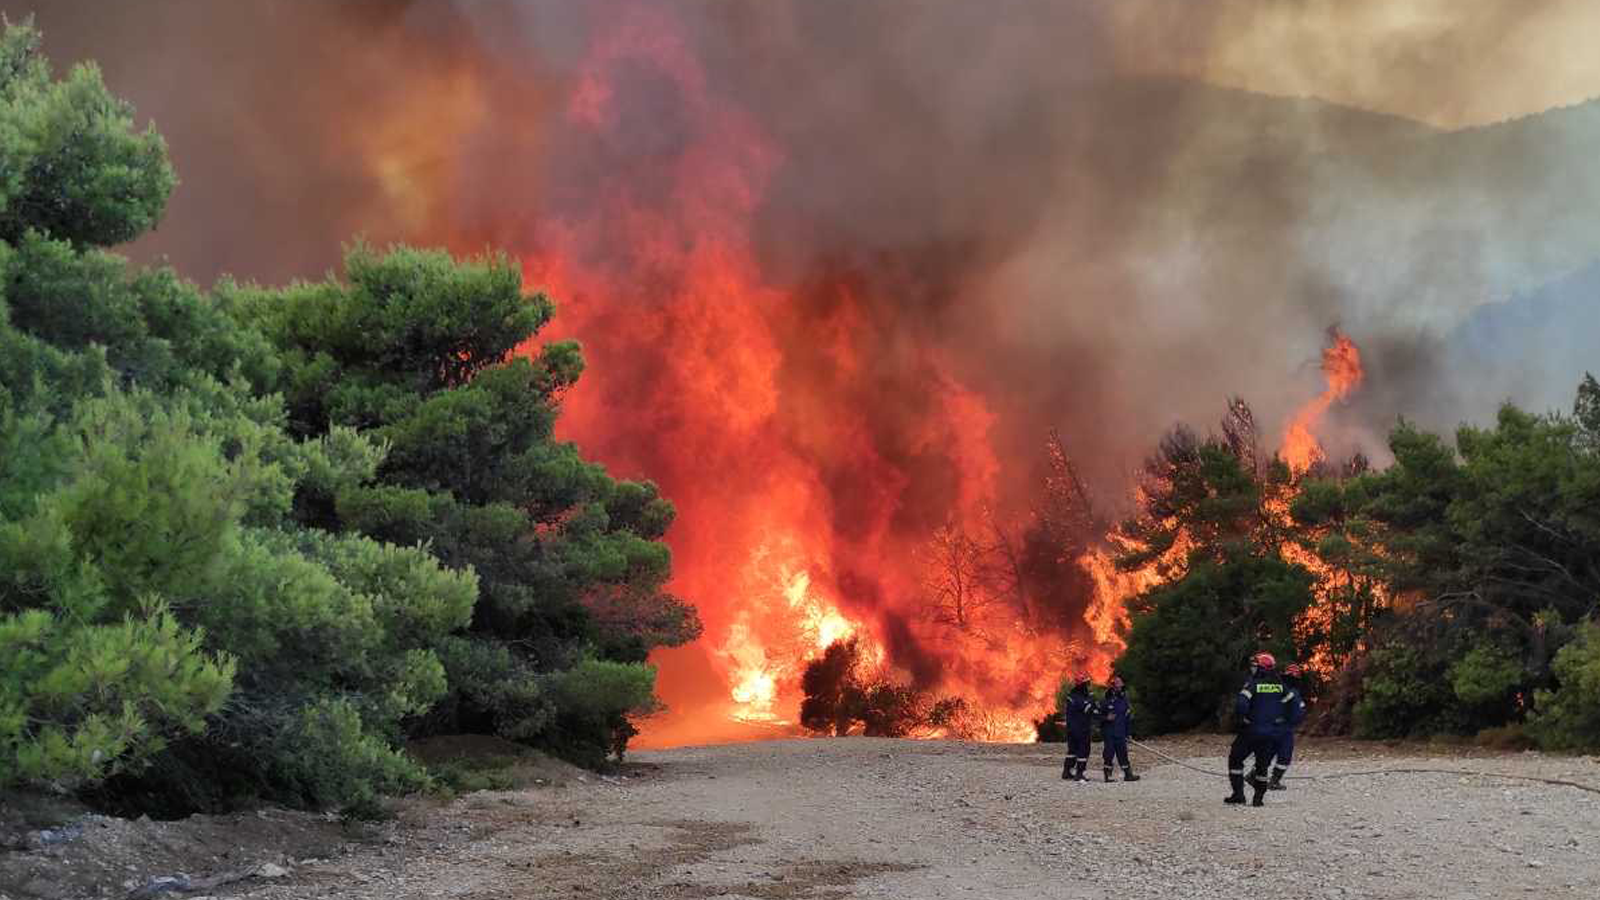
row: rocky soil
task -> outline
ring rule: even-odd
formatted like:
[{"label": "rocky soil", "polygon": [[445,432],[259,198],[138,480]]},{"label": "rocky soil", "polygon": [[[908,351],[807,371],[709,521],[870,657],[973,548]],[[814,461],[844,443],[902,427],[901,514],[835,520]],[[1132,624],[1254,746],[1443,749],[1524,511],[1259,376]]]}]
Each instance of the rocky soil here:
[{"label": "rocky soil", "polygon": [[[319,817],[279,812],[177,824],[81,820],[77,832],[44,840],[32,831],[0,855],[0,899],[156,895],[162,875],[188,879],[161,896],[289,898],[905,898],[1413,898],[1600,897],[1600,795],[1562,786],[1477,775],[1414,773],[1328,778],[1347,772],[1420,768],[1482,771],[1572,780],[1600,787],[1600,759],[1427,749],[1307,739],[1296,767],[1303,777],[1259,809],[1223,806],[1224,781],[1136,751],[1141,782],[1090,784],[1062,783],[1057,748],[847,738],[785,741],[640,753],[622,777],[573,776],[524,790],[474,793],[445,803],[410,803],[395,822],[354,832]],[[1222,738],[1163,740],[1154,747],[1203,769],[1221,769]],[[234,876],[212,888],[202,882],[219,873]],[[185,837],[199,828],[211,842]]]}]

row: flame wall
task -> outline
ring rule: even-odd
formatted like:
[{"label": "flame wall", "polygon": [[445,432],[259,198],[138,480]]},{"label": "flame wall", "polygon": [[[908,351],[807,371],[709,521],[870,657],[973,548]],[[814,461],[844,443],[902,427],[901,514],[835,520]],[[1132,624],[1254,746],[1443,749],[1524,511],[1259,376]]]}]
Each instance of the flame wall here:
[{"label": "flame wall", "polygon": [[[1025,714],[1040,708],[1063,667],[1105,663],[1117,611],[1104,598],[1130,588],[1092,558],[1085,589],[1069,603],[954,640],[926,623],[920,554],[936,528],[1024,517],[1037,489],[1044,434],[1058,427],[1095,496],[1114,513],[1135,460],[1172,421],[1213,422],[1229,394],[1246,394],[1269,434],[1285,433],[1301,405],[1320,393],[1323,331],[1335,322],[1360,339],[1373,392],[1359,409],[1333,410],[1317,436],[1382,457],[1376,436],[1396,412],[1437,396],[1432,337],[1481,302],[1560,268],[1584,249],[1529,227],[1547,205],[1597,207],[1600,185],[1559,180],[1588,161],[1580,143],[1488,150],[1454,182],[1418,187],[1445,152],[1441,127],[1544,108],[1552,84],[1600,86],[1586,52],[1547,54],[1519,80],[1492,63],[1525,44],[1584,29],[1591,7],[1553,3],[1549,15],[1509,18],[1516,4],[1450,20],[1438,2],[1309,4],[1094,2],[888,3],[625,0],[445,3],[374,0],[237,4],[176,0],[153,6],[54,0],[39,12],[52,54],[102,58],[113,88],[134,98],[169,137],[183,178],[167,224],[134,252],[172,255],[189,273],[315,277],[349,236],[511,250],[561,305],[551,335],[581,338],[591,369],[567,404],[562,431],[623,476],[654,478],[677,505],[675,590],[696,601],[708,626],[702,644],[661,655],[663,692],[679,714],[645,734],[655,743],[733,736],[728,709],[785,719],[799,662],[835,635],[864,633],[903,676]],[[1381,112],[1253,92],[1320,93]],[[1438,405],[1447,425],[1477,407]]]}]

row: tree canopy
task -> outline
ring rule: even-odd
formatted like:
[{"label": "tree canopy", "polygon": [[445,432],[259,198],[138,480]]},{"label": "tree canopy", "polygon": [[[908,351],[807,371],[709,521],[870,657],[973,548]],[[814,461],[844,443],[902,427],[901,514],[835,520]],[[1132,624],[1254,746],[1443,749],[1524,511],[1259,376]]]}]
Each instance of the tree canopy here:
[{"label": "tree canopy", "polygon": [[1141,513],[1122,528],[1134,548],[1122,561],[1133,568],[1168,562],[1163,581],[1135,600],[1127,652],[1120,662],[1161,728],[1186,728],[1206,721],[1250,649],[1270,649],[1283,658],[1316,662],[1311,689],[1325,688],[1321,727],[1378,737],[1435,734],[1522,734],[1522,740],[1563,748],[1600,746],[1600,729],[1590,711],[1600,699],[1590,674],[1597,656],[1593,632],[1600,601],[1600,382],[1584,377],[1571,415],[1538,415],[1504,405],[1492,427],[1464,425],[1449,440],[1400,421],[1389,437],[1392,465],[1374,470],[1363,459],[1294,477],[1278,461],[1254,468],[1225,423],[1224,437],[1200,438],[1184,428],[1172,432],[1151,460]]},{"label": "tree canopy", "polygon": [[407,738],[448,729],[498,733],[596,765],[625,748],[633,717],[656,709],[650,649],[691,639],[700,627],[693,608],[667,593],[671,506],[650,483],[618,481],[553,434],[561,396],[584,368],[578,346],[562,342],[519,356],[555,311],[547,297],[523,292],[519,270],[501,255],[461,261],[435,250],[351,248],[342,278],[273,289],[224,281],[207,292],[165,268],[136,268],[109,249],[155,226],[175,179],[158,134],[134,131],[132,113],[86,64],[55,81],[31,27],[8,24],[0,41],[0,788],[29,783],[75,790],[108,806],[164,813],[223,808],[261,796],[310,807],[367,808],[379,794],[426,785],[429,774],[400,749]]}]

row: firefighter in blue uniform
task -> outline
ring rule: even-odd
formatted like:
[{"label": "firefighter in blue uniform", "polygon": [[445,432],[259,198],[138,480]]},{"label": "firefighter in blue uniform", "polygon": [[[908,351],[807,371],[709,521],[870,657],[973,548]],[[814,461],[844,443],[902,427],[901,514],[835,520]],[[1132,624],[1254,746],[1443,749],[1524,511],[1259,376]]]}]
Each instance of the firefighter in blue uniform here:
[{"label": "firefighter in blue uniform", "polygon": [[1073,688],[1069,694],[1063,711],[1067,733],[1068,753],[1064,763],[1062,779],[1084,782],[1088,780],[1085,773],[1090,753],[1091,735],[1096,707],[1093,697],[1089,694],[1090,678],[1086,673],[1075,676]]},{"label": "firefighter in blue uniform", "polygon": [[1131,769],[1128,754],[1128,740],[1130,736],[1132,714],[1123,679],[1113,675],[1101,705],[1104,779],[1108,783],[1112,781],[1113,759],[1122,767],[1125,782],[1141,780]]},{"label": "firefighter in blue uniform", "polygon": [[1284,670],[1284,682],[1288,689],[1285,702],[1289,708],[1289,717],[1277,744],[1271,777],[1268,787],[1272,790],[1286,790],[1282,780],[1292,763],[1295,743],[1295,731],[1303,721],[1306,713],[1306,704],[1302,686],[1303,668],[1298,664],[1290,664]]},{"label": "firefighter in blue uniform", "polygon": [[1235,719],[1239,732],[1229,753],[1228,768],[1232,792],[1223,802],[1230,804],[1244,804],[1244,763],[1247,758],[1254,756],[1254,768],[1249,780],[1253,789],[1252,806],[1262,806],[1264,795],[1268,789],[1268,767],[1276,751],[1279,739],[1287,727],[1291,713],[1287,702],[1290,691],[1275,671],[1276,661],[1270,653],[1258,653],[1252,659],[1252,674],[1235,699]]}]

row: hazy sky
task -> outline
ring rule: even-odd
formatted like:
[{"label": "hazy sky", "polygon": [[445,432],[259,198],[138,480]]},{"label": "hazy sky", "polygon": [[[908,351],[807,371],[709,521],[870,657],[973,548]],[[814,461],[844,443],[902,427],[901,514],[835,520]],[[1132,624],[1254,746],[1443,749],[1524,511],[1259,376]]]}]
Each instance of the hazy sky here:
[{"label": "hazy sky", "polygon": [[[1307,95],[1411,117],[1445,128],[1484,124],[1600,96],[1600,56],[1594,40],[1600,33],[1600,4],[1591,0],[1204,0],[1194,6],[1205,11],[1174,15],[1176,0],[1117,0],[1114,7],[1119,29],[1135,56],[1161,69],[1165,59],[1173,69],[1222,84],[1281,95]],[[1149,53],[1138,36],[1156,34],[1160,49]]]}]

